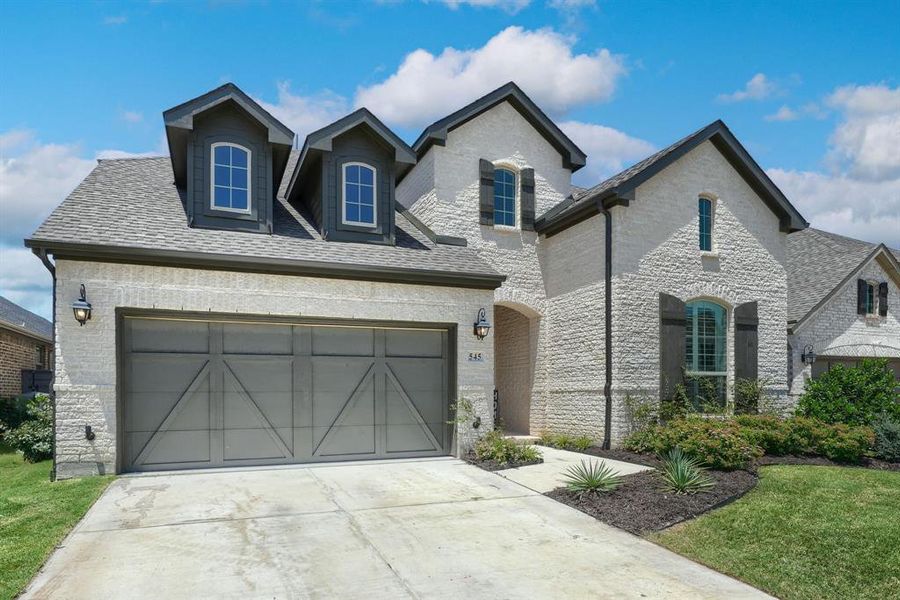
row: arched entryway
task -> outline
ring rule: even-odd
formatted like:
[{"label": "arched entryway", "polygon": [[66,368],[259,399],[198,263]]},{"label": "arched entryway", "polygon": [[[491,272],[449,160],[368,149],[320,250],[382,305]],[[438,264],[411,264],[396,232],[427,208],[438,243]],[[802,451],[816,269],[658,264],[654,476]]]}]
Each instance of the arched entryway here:
[{"label": "arched entryway", "polygon": [[530,429],[532,391],[537,344],[537,328],[538,314],[527,307],[515,304],[498,304],[494,306],[495,333],[494,337],[495,373],[495,384],[499,422],[506,433],[517,435],[529,435]]}]

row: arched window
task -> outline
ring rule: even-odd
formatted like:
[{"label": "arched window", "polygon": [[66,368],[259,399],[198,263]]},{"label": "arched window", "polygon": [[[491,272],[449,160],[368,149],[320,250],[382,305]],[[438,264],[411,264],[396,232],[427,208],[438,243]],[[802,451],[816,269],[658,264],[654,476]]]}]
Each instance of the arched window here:
[{"label": "arched window", "polygon": [[368,164],[352,162],[343,164],[342,191],[343,195],[342,206],[342,223],[370,227],[375,226],[377,222],[376,212],[376,170]]},{"label": "arched window", "polygon": [[214,143],[212,147],[211,207],[215,209],[245,213],[249,213],[251,204],[251,192],[249,184],[251,180],[251,151],[239,145],[228,143]]},{"label": "arched window", "polygon": [[516,227],[516,174],[510,170],[503,168],[496,168],[494,174],[494,225]]},{"label": "arched window", "polygon": [[697,408],[702,410],[713,406],[723,408],[726,400],[726,385],[727,373],[726,360],[727,338],[727,314],[724,306],[705,300],[699,300],[686,303],[686,360],[685,371],[688,393]]},{"label": "arched window", "polygon": [[712,201],[704,197],[699,197],[699,247],[701,251],[712,251],[712,238],[713,218]]}]

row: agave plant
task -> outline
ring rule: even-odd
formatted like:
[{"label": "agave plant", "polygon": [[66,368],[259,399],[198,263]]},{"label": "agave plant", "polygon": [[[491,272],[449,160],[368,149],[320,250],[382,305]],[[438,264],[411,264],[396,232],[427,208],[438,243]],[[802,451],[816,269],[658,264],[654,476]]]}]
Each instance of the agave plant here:
[{"label": "agave plant", "polygon": [[609,492],[614,490],[621,485],[622,480],[621,476],[603,461],[587,461],[582,460],[579,465],[573,465],[568,468],[564,477],[564,482],[569,490],[580,494],[587,493]]},{"label": "agave plant", "polygon": [[712,487],[715,483],[696,459],[684,453],[679,447],[670,450],[663,458],[662,476],[665,482],[666,489],[677,494],[693,494]]}]

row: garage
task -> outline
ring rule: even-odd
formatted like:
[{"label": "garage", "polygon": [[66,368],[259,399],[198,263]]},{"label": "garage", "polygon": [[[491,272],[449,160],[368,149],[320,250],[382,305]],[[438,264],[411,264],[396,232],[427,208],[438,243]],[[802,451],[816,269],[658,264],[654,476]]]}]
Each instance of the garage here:
[{"label": "garage", "polygon": [[378,324],[214,320],[168,316],[127,316],[120,318],[121,416],[122,471],[142,471],[444,455],[450,453],[449,398],[451,370],[449,329]]}]

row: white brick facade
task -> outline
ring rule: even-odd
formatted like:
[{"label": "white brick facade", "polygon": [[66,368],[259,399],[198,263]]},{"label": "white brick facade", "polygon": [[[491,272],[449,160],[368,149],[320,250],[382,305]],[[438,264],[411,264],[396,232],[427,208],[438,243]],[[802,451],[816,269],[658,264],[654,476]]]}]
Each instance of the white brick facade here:
[{"label": "white brick facade", "polygon": [[[120,307],[242,314],[365,319],[369,320],[442,323],[457,324],[456,397],[470,399],[484,422],[483,427],[490,428],[493,375],[493,350],[489,340],[480,343],[470,332],[479,307],[486,307],[492,319],[492,292],[455,288],[162,267],[57,260],[57,339],[56,372],[57,476],[63,478],[77,475],[115,472],[117,460],[116,428],[117,392],[116,309]],[[81,328],[68,309],[83,282],[93,309],[92,319]],[[471,430],[459,428],[460,448],[464,448],[471,440]],[[484,362],[467,362],[467,354],[474,351],[483,352]],[[85,440],[84,425],[91,425],[96,434],[94,442]]]},{"label": "white brick facade", "polygon": [[[803,393],[806,381],[812,376],[812,368],[802,362],[801,355],[806,345],[812,345],[814,350],[824,361],[828,358],[849,358],[876,357],[900,359],[900,290],[895,279],[889,275],[883,263],[874,256],[854,277],[838,290],[824,305],[796,327],[789,339],[791,348],[791,365],[789,371],[792,376],[790,395],[795,401]],[[888,283],[888,306],[887,317],[857,315],[857,279]]]}]

